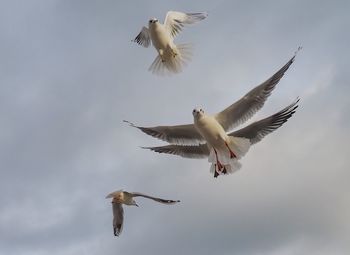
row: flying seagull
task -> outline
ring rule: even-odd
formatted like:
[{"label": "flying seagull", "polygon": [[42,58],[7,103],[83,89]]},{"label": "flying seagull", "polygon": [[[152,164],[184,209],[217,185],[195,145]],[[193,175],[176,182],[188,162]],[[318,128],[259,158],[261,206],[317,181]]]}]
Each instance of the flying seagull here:
[{"label": "flying seagull", "polygon": [[[291,104],[280,111],[268,117],[261,120],[255,122],[239,130],[232,132],[227,135],[230,137],[243,138],[248,139],[251,145],[252,145],[262,140],[265,136],[274,131],[283,125],[295,112],[298,106],[299,99]],[[223,174],[228,173],[232,173],[240,168],[241,165],[236,160],[234,163],[235,168],[232,168],[231,165],[225,166],[226,170],[221,171],[217,169],[215,170],[216,165],[213,158],[210,158],[210,147],[206,142],[205,144],[195,145],[179,145],[173,144],[164,146],[152,147],[143,147],[141,148],[149,149],[156,152],[177,155],[186,158],[209,158],[209,162],[214,162],[211,167],[210,172],[214,174],[214,177],[216,177],[221,173]]]},{"label": "flying seagull", "polygon": [[299,99],[279,112],[267,118],[263,119],[235,132],[229,133],[232,129],[242,124],[252,117],[257,111],[261,109],[273,90],[295,59],[297,51],[292,58],[279,70],[267,80],[250,91],[240,99],[222,111],[214,115],[209,115],[204,113],[203,109],[197,108],[193,110],[194,124],[179,125],[173,126],[165,126],[145,127],[137,126],[130,122],[124,121],[147,134],[172,144],[171,145],[159,147],[142,147],[156,152],[174,154],[184,157],[197,158],[208,157],[208,161],[212,164],[210,169],[214,173],[214,177],[223,174],[233,173],[242,166],[238,160],[246,154],[251,145],[261,140],[264,136],[278,128],[292,116],[298,106]]},{"label": "flying seagull", "polygon": [[142,197],[154,200],[154,201],[165,204],[174,204],[181,201],[177,200],[168,200],[155,197],[136,192],[127,192],[122,190],[118,190],[107,195],[106,198],[112,198],[113,220],[113,226],[114,234],[115,236],[119,236],[123,228],[124,212],[122,205],[122,204],[134,206],[138,206],[134,199],[132,198],[137,197]]},{"label": "flying seagull", "polygon": [[183,65],[191,59],[191,45],[187,44],[180,44],[176,45],[174,42],[174,38],[179,34],[184,26],[196,23],[206,18],[208,14],[204,12],[192,13],[185,13],[174,11],[168,11],[163,25],[155,18],[149,19],[148,28],[144,26],[140,32],[133,41],[146,48],[152,43],[158,53],[158,55],[149,68],[152,73],[161,75],[163,74],[178,73],[182,71]]}]

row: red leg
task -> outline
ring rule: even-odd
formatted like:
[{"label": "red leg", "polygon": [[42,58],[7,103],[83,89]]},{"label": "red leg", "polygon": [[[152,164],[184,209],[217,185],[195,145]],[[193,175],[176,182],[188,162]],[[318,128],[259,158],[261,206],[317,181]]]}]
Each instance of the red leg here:
[{"label": "red leg", "polygon": [[214,178],[216,178],[220,175],[219,174],[216,170],[216,168],[217,164],[213,164],[215,165],[214,176]]},{"label": "red leg", "polygon": [[214,150],[216,157],[218,169],[220,171],[223,167],[223,166],[218,159],[217,151],[214,149]]},{"label": "red leg", "polygon": [[230,158],[237,158],[237,156],[235,154],[230,148],[227,143],[226,141],[225,144],[228,149],[230,153]]},{"label": "red leg", "polygon": [[215,165],[214,178],[217,178],[220,174],[221,173],[225,175],[226,173],[227,175],[227,170],[225,166],[221,166],[223,167],[223,170],[221,171],[218,170],[217,172],[216,168],[217,164],[213,164]]}]

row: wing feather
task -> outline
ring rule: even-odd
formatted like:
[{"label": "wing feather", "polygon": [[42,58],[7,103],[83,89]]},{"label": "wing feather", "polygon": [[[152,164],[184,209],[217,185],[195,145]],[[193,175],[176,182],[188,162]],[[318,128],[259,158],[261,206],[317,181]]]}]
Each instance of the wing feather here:
[{"label": "wing feather", "polygon": [[280,69],[272,76],[267,80],[253,89],[245,95],[240,99],[224,110],[215,115],[215,117],[217,120],[223,127],[225,131],[229,131],[237,126],[242,124],[252,117],[256,112],[262,108],[265,102],[271,93],[285,73],[289,68],[294,61],[297,53],[301,48],[299,46],[298,50],[290,60]]},{"label": "wing feather", "polygon": [[147,195],[142,193],[136,192],[131,192],[133,193],[129,193],[134,197],[142,197],[150,199],[160,203],[167,204],[174,204],[181,201],[177,200],[171,200],[159,198]]},{"label": "wing feather", "polygon": [[150,36],[148,28],[147,28],[144,26],[140,32],[133,41],[142,46],[146,48],[149,47],[149,46],[151,42]]},{"label": "wing feather", "polygon": [[199,144],[204,141],[203,137],[199,134],[193,124],[170,126],[143,127],[137,126],[132,123],[125,120],[123,121],[127,123],[136,128],[149,135],[159,139],[173,144],[182,144],[180,145],[189,144]]},{"label": "wing feather", "polygon": [[144,147],[142,148],[151,150],[155,152],[168,154],[177,155],[186,158],[204,158],[208,157],[209,153],[209,150],[207,144],[203,144],[199,145],[190,146],[186,145],[171,145],[155,147]]},{"label": "wing feather", "polygon": [[280,127],[286,122],[287,122],[290,117],[292,117],[298,107],[298,103],[300,99],[299,98],[291,104],[280,111],[268,117],[261,120],[255,122],[239,130],[233,132],[229,134],[229,136],[242,137],[250,139],[251,144],[254,144],[260,141],[267,135],[274,131]]},{"label": "wing feather", "polygon": [[121,233],[123,228],[124,212],[122,205],[119,203],[112,202],[113,216],[113,226],[114,234],[115,236],[119,236]]},{"label": "wing feather", "polygon": [[173,38],[182,31],[182,28],[186,25],[193,24],[198,22],[204,19],[208,16],[207,13],[203,12],[193,13],[185,13],[173,11],[168,11],[164,23],[165,26],[168,31]]}]

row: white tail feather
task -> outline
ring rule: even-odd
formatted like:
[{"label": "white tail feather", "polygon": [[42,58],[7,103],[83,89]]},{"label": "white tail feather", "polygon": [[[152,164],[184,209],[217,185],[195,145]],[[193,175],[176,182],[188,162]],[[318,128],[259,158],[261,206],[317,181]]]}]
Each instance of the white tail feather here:
[{"label": "white tail feather", "polygon": [[163,59],[158,55],[153,62],[149,68],[149,72],[150,71],[154,74],[161,75],[165,75],[175,73],[180,73],[185,65],[191,60],[192,54],[192,48],[190,44],[180,44],[176,46],[176,48],[172,50],[170,49],[165,52],[164,51]]},{"label": "white tail feather", "polygon": [[[233,151],[236,156],[236,158],[232,158],[231,159],[229,150],[227,149],[216,150],[217,152],[217,156],[220,163],[225,167],[227,174],[229,174],[233,173],[237,171],[241,168],[241,164],[238,160],[244,156],[247,152],[249,149],[251,144],[249,140],[250,139],[234,137],[229,137],[228,146],[229,145],[230,149]],[[210,173],[214,173],[217,162],[215,153],[214,148],[212,148],[209,155],[208,160],[211,164]],[[222,170],[218,172],[220,175],[223,169]]]},{"label": "white tail feather", "polygon": [[228,144],[231,150],[234,152],[238,159],[242,158],[248,151],[251,145],[250,140],[245,138],[235,137],[229,136],[229,140]]}]

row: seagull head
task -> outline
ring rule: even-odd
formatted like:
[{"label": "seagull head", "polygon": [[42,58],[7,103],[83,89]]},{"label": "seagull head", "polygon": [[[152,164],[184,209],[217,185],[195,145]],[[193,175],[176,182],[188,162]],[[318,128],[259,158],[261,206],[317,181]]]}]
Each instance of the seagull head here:
[{"label": "seagull head", "polygon": [[195,118],[197,118],[203,115],[204,113],[203,109],[199,108],[194,108],[196,109],[193,109],[192,113]]},{"label": "seagull head", "polygon": [[120,203],[119,199],[115,197],[114,196],[111,202],[112,204],[116,203]]},{"label": "seagull head", "polygon": [[152,18],[149,20],[149,24],[153,24],[158,22],[159,21],[155,18]]},{"label": "seagull head", "polygon": [[110,197],[112,197],[112,203],[123,203],[124,198],[123,197],[123,192],[121,191],[116,191],[118,192],[114,192],[108,195],[107,198]]}]

